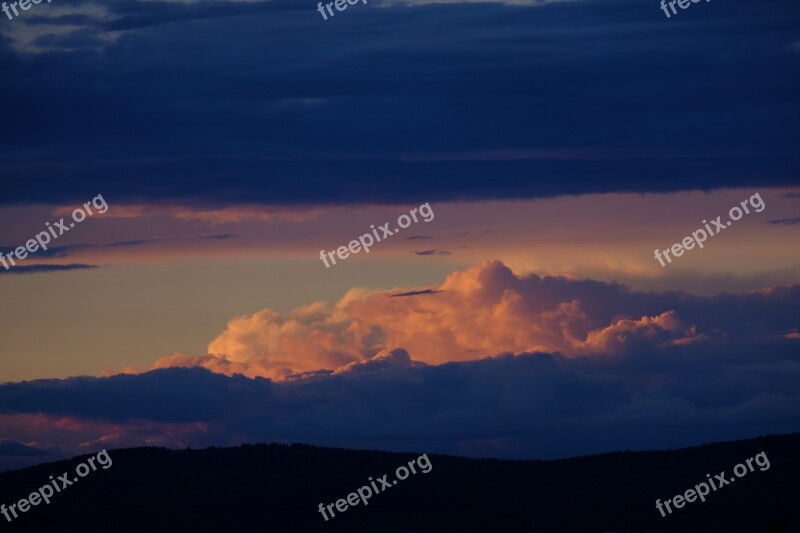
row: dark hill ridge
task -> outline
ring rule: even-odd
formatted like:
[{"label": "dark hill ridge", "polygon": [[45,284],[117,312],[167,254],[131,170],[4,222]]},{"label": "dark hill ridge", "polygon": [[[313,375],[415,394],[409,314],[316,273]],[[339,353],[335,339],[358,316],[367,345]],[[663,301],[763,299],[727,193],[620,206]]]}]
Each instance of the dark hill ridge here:
[{"label": "dark hill ridge", "polygon": [[[98,469],[52,498],[51,504],[33,507],[10,524],[0,515],[2,531],[94,531],[335,532],[408,532],[445,531],[528,532],[595,531],[640,532],[800,532],[800,455],[800,433],[656,452],[623,452],[553,461],[480,460],[428,454],[433,467],[429,474],[418,473],[379,494],[325,522],[318,510],[318,503],[330,504],[387,473],[391,482],[397,469],[420,454],[335,449],[298,445],[245,445],[240,447],[173,451],[161,448],[109,450],[114,465],[107,470]],[[694,501],[663,519],[655,509],[655,498],[668,499],[723,471],[732,478],[734,466],[763,451],[771,461],[769,470],[752,472],[709,495],[706,502]],[[13,504],[66,470],[74,477],[75,467],[85,456],[0,474],[0,503]]]}]

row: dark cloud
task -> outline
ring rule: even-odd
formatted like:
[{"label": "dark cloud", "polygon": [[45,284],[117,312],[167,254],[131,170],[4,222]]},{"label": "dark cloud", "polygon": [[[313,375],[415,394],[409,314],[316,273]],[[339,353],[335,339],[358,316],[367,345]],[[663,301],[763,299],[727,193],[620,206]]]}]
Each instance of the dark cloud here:
[{"label": "dark cloud", "polygon": [[800,217],[793,217],[789,218],[771,220],[767,221],[768,224],[777,225],[793,225],[800,224]]},{"label": "dark cloud", "polygon": [[397,350],[334,375],[316,374],[283,383],[213,374],[203,369],[161,369],[141,375],[37,381],[0,385],[0,404],[4,409],[130,426],[124,445],[141,443],[136,427],[144,421],[174,423],[203,420],[205,428],[181,443],[223,443],[266,440],[310,442],[315,444],[395,450],[412,449],[503,457],[558,457],[611,450],[676,447],[761,434],[797,431],[800,418],[800,357],[795,340],[775,339],[758,343],[723,342],[711,347],[679,346],[628,354],[622,357],[568,359],[556,354],[508,354],[478,361],[431,366],[415,365],[404,350]]},{"label": "dark cloud", "polygon": [[431,238],[433,237],[420,235],[417,235],[413,236],[407,237],[407,240],[428,240],[433,239]]},{"label": "dark cloud", "polygon": [[[142,375],[119,375],[106,378],[78,377],[67,380],[50,379],[0,385],[4,399],[3,408],[6,413],[29,413],[40,412],[58,416],[83,417],[103,421],[121,422],[131,419],[143,419],[161,422],[187,422],[212,420],[233,415],[252,408],[271,394],[271,382],[262,378],[250,379],[239,376],[230,378],[201,369],[159,369]],[[30,395],[34,391],[41,393],[38,399]],[[213,402],[205,401],[211,396],[218,399]]]},{"label": "dark cloud", "polygon": [[38,274],[56,272],[80,270],[98,268],[98,265],[84,264],[66,264],[62,265],[20,265],[14,266],[7,270],[4,269],[0,269],[0,275],[23,274]]},{"label": "dark cloud", "polygon": [[227,234],[214,234],[204,235],[197,237],[197,239],[204,240],[229,240],[238,236],[235,234],[225,233]]},{"label": "dark cloud", "polygon": [[451,255],[449,251],[445,250],[433,249],[426,250],[418,251],[413,251],[413,253],[419,256],[442,255]]},{"label": "dark cloud", "polygon": [[64,458],[64,455],[59,453],[57,449],[49,450],[44,450],[18,442],[13,441],[6,439],[0,439],[0,472],[8,470],[22,468],[44,462],[49,462]]},{"label": "dark cloud", "polygon": [[[101,250],[134,247],[170,240],[162,238],[150,238],[148,239],[137,239],[115,242],[104,244],[96,244],[78,243],[60,246],[49,246],[47,250],[39,249],[35,252],[27,254],[31,258],[63,258],[88,250]],[[202,235],[195,237],[189,237],[188,240],[228,240],[236,237],[236,234],[225,233],[223,234],[216,234]],[[0,254],[12,253],[14,249],[7,246],[0,246]]]},{"label": "dark cloud", "polygon": [[[85,250],[108,249],[143,245],[154,240],[130,240],[128,241],[116,242],[108,244],[91,244],[81,243],[59,246],[49,246],[47,250],[39,249],[35,252],[27,254],[31,258],[63,258]],[[5,247],[0,247],[0,253],[5,253],[12,252],[15,248]]]},{"label": "dark cloud", "polygon": [[28,256],[32,257],[53,258],[61,258],[69,256],[81,251],[92,250],[98,250],[140,246],[149,243],[153,242],[157,239],[138,239],[136,240],[121,241],[107,244],[93,244],[79,243],[61,246],[51,246],[46,250],[40,250]]},{"label": "dark cloud", "polygon": [[444,292],[439,290],[429,289],[424,290],[420,290],[404,292],[403,293],[391,294],[390,297],[405,297],[423,295],[427,295],[439,293]]},{"label": "dark cloud", "polygon": [[[552,3],[537,7],[491,4],[371,5],[324,22],[311,4],[292,2],[149,2],[125,0],[104,2],[107,15],[77,10],[86,2],[66,2],[73,14],[50,14],[32,29],[45,30],[44,23],[64,29],[23,44],[0,37],[0,100],[6,103],[0,137],[5,155],[0,160],[0,201],[6,205],[30,202],[72,203],[101,192],[118,204],[140,201],[190,205],[260,203],[279,204],[385,203],[535,197],[608,191],[660,191],[797,184],[800,109],[796,87],[800,66],[788,46],[797,40],[800,6],[795,0],[733,0],[665,19],[658,6],[629,0]],[[749,27],[747,42],[741,40],[741,27]]]}]

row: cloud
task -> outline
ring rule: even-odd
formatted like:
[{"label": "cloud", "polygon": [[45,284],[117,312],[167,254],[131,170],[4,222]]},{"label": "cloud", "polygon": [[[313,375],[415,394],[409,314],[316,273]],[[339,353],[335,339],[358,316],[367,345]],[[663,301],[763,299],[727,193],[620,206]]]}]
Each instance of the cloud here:
[{"label": "cloud", "polygon": [[415,251],[413,253],[419,256],[442,255],[451,255],[449,251],[445,250],[431,249],[427,249],[429,250]]},{"label": "cloud", "polygon": [[[158,239],[140,239],[118,242],[114,242],[107,244],[96,244],[78,243],[60,246],[50,246],[45,250],[40,248],[36,252],[28,254],[30,258],[63,258],[74,254],[88,250],[97,250],[118,248],[139,246],[158,241]],[[4,251],[0,247],[0,254]],[[9,251],[14,250],[9,247]]]},{"label": "cloud", "polygon": [[[678,292],[650,293],[635,291],[623,285],[584,280],[515,274],[500,261],[488,262],[449,275],[444,282],[432,288],[385,292],[354,288],[332,306],[320,301],[283,314],[269,309],[230,320],[226,329],[208,345],[208,354],[197,356],[178,354],[157,360],[154,368],[199,366],[229,375],[236,373],[282,379],[309,372],[334,371],[350,364],[369,361],[384,349],[405,348],[419,361],[432,365],[477,359],[505,352],[561,352],[569,358],[591,356],[618,356],[641,350],[709,342],[720,339],[769,339],[797,328],[800,314],[800,285],[738,295],[696,296]],[[436,297],[387,297],[395,295],[414,296],[436,292]]]},{"label": "cloud", "polygon": [[368,361],[364,362],[354,362],[339,368],[334,374],[346,374],[350,375],[363,374],[379,374],[385,377],[388,375],[397,375],[398,371],[428,366],[418,361],[413,361],[406,350],[400,348],[398,349],[381,351]]},{"label": "cloud", "polygon": [[[151,244],[162,243],[170,243],[192,241],[216,241],[229,240],[237,237],[239,235],[228,233],[221,233],[182,238],[158,238],[136,239],[100,244],[78,243],[60,246],[49,246],[47,250],[39,249],[35,252],[28,254],[28,260],[43,259],[63,258],[89,251],[97,251],[114,250],[122,248],[139,247]],[[0,246],[0,254],[7,254],[13,252],[14,248]],[[54,268],[67,265],[49,265]],[[48,265],[34,265],[39,267]]]},{"label": "cloud", "polygon": [[[1,385],[4,401],[0,408],[10,415],[39,413],[66,418],[84,418],[102,422],[115,423],[138,419],[156,422],[187,423],[223,418],[260,398],[264,390],[270,390],[270,381],[259,378],[252,380],[239,376],[232,379],[197,368],[189,369],[171,368],[139,375],[119,375],[101,378],[81,376],[64,381],[52,379]],[[208,394],[219,396],[220,400],[211,403],[202,400]],[[57,405],[52,403],[53,398],[73,399]],[[40,391],[40,397],[31,396],[31,391]],[[146,397],[137,398],[146,390]],[[94,401],[105,397],[108,401]]]},{"label": "cloud", "polygon": [[49,452],[21,443],[6,439],[0,439],[0,456],[36,456],[49,455]]},{"label": "cloud", "polygon": [[[142,218],[162,215],[180,220],[201,222],[214,226],[224,224],[258,221],[262,222],[284,220],[295,222],[311,220],[318,216],[321,211],[310,207],[290,207],[259,205],[238,205],[231,207],[206,207],[156,204],[127,204],[115,205],[113,209],[103,214],[107,218]],[[53,215],[70,215],[74,209],[69,206],[55,208]]]},{"label": "cloud", "polygon": [[[240,374],[251,377],[264,377],[279,378],[289,376],[296,368],[283,367],[263,361],[258,358],[253,358],[245,363],[231,360],[225,356],[208,354],[202,355],[192,355],[180,353],[175,354],[158,359],[151,368],[156,369],[179,368],[192,368],[197,367],[207,369],[216,373],[228,375]],[[313,369],[307,368],[299,371],[310,371]],[[320,364],[325,364],[327,360],[321,360]]]},{"label": "cloud", "polygon": [[[365,5],[357,20],[346,15],[324,24],[312,7],[292,0],[238,2],[73,1],[66,4],[43,4],[0,27],[1,101],[17,103],[5,109],[0,141],[14,157],[0,160],[0,179],[12,184],[0,197],[3,205],[31,203],[72,204],[101,191],[118,206],[144,201],[199,210],[187,215],[209,223],[228,223],[230,206],[364,205],[544,197],[605,192],[651,192],[797,184],[798,104],[791,98],[797,54],[787,53],[800,13],[796,0],[729,1],[730,8],[714,17],[693,17],[693,26],[680,34],[634,0],[547,3],[528,1],[438,3],[420,0]],[[755,44],[740,51],[735,62],[725,53],[739,44],[741,24],[759,20],[750,37]],[[333,36],[322,27],[331,24],[359,27]],[[696,69],[698,49],[710,60],[711,69]],[[681,100],[687,83],[708,89]],[[642,117],[660,127],[641,136]],[[56,65],[65,75],[53,80]],[[233,56],[240,68],[229,68]]]},{"label": "cloud", "polygon": [[64,457],[56,449],[50,450],[42,449],[40,443],[36,442],[24,443],[6,439],[0,439],[0,472],[6,470],[22,468],[43,462],[48,462],[57,460]]},{"label": "cloud", "polygon": [[223,375],[196,368],[160,369],[137,375],[36,381],[0,385],[0,421],[7,435],[20,441],[33,440],[80,451],[109,446],[165,445],[175,447],[234,444],[259,441],[306,442],[321,445],[503,457],[558,457],[614,450],[676,447],[763,434],[797,431],[800,418],[800,357],[797,341],[781,338],[754,342],[723,340],[690,344],[663,344],[658,349],[634,349],[617,357],[570,357],[543,353],[503,354],[485,359],[432,366],[416,361],[414,354],[402,349],[381,351],[368,361],[353,362],[334,372],[314,372],[277,383],[265,379]]},{"label": "cloud", "polygon": [[668,311],[657,316],[651,317],[646,316],[639,319],[621,319],[604,328],[589,332],[586,337],[585,341],[578,341],[574,343],[575,350],[581,353],[620,353],[646,349],[653,346],[657,347],[672,344],[687,344],[707,339],[705,335],[696,335],[696,329],[687,327],[678,320],[674,311]]},{"label": "cloud", "polygon": [[384,0],[382,5],[405,5],[410,7],[434,4],[469,4],[473,3],[486,4],[490,4],[494,3],[512,6],[527,7],[537,7],[544,6],[548,4],[571,1],[579,1],[577,0]]},{"label": "cloud", "polygon": [[37,274],[57,272],[72,271],[98,268],[98,265],[84,264],[65,264],[63,265],[54,264],[50,265],[20,265],[12,267],[8,270],[0,270],[0,275],[9,275],[16,274],[20,275],[27,274]]},{"label": "cloud", "polygon": [[767,221],[768,224],[777,225],[793,225],[800,224],[800,217],[792,217],[788,218],[772,220]]},{"label": "cloud", "polygon": [[408,291],[406,292],[388,295],[391,297],[405,297],[422,295],[437,294],[443,291],[439,291],[431,289],[426,289],[424,290]]},{"label": "cloud", "polygon": [[199,209],[179,208],[172,214],[176,219],[202,222],[213,225],[236,223],[251,221],[264,221],[289,220],[294,222],[311,220],[320,214],[318,210],[310,209],[271,209],[260,206],[238,206],[214,209]]},{"label": "cloud", "polygon": [[211,234],[198,236],[197,239],[204,240],[228,240],[237,237],[237,234],[226,233],[221,234]]}]

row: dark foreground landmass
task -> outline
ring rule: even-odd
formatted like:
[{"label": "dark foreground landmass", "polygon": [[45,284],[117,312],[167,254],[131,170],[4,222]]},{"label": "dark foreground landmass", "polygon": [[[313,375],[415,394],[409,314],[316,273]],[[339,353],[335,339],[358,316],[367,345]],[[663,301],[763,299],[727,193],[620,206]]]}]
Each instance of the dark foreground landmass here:
[{"label": "dark foreground landmass", "polygon": [[[427,475],[420,472],[349,509],[326,522],[318,511],[318,503],[331,504],[368,483],[368,477],[394,479],[396,468],[416,458],[419,454],[348,450],[296,445],[248,445],[236,448],[173,451],[157,448],[108,450],[114,465],[107,470],[97,469],[53,497],[50,505],[39,504],[9,523],[0,515],[0,531],[157,532],[211,531],[218,532],[424,532],[428,531],[535,532],[800,532],[800,433],[656,452],[624,452],[554,461],[478,460],[428,454],[433,469]],[[723,471],[733,478],[733,466],[763,451],[771,463],[767,471],[756,470],[708,495],[706,502],[694,501],[662,519],[654,500],[670,498]],[[15,503],[65,471],[73,478],[76,465],[89,456],[85,456],[0,474],[0,503]]]}]

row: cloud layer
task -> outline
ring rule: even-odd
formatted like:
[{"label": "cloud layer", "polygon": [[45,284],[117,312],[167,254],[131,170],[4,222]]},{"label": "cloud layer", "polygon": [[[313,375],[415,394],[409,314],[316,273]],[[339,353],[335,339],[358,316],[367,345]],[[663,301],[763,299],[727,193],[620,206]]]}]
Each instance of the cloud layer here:
[{"label": "cloud layer", "polygon": [[677,345],[617,357],[568,359],[556,354],[508,354],[477,361],[430,366],[414,363],[404,350],[387,351],[368,363],[354,363],[334,375],[320,374],[282,383],[210,373],[202,369],[164,369],[137,375],[40,381],[0,385],[0,422],[12,438],[33,440],[69,451],[82,451],[102,447],[158,445],[178,447],[234,444],[257,441],[304,442],[324,445],[394,450],[420,450],[476,456],[511,457],[558,457],[612,450],[676,447],[704,442],[797,430],[800,417],[800,358],[796,340],[776,339],[759,343],[716,342],[713,346]]},{"label": "cloud layer", "polygon": [[[11,156],[0,159],[0,181],[10,184],[0,196],[0,204],[78,202],[101,191],[118,205],[146,200],[167,205],[197,206],[211,218],[230,215],[219,210],[235,205],[361,204],[547,197],[564,194],[619,191],[667,191],[729,187],[797,184],[798,117],[796,31],[800,10],[795,0],[732,0],[667,21],[657,5],[630,0],[543,2],[509,0],[492,2],[408,0],[372,3],[323,22],[314,5],[291,0],[158,2],[138,0],[64,1],[34,8],[0,27],[0,99],[6,103],[0,139]],[[750,28],[746,45],[741,40],[741,26]]]}]

